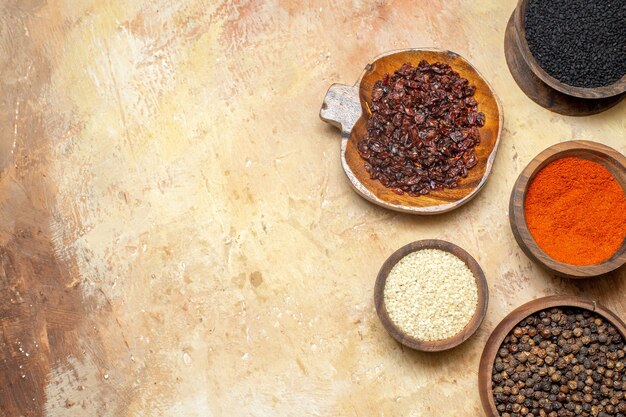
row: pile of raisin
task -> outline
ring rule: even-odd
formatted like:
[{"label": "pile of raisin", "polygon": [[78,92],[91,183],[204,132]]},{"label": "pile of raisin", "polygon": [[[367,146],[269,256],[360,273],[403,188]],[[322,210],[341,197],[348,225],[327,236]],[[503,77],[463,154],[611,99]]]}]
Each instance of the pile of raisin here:
[{"label": "pile of raisin", "polygon": [[446,64],[437,62],[431,65],[423,59],[416,68],[407,62],[392,75],[387,74],[375,83],[372,93],[370,111],[366,134],[358,144],[358,150],[365,163],[365,167],[371,178],[379,181],[386,187],[401,195],[405,193],[414,196],[427,194],[432,190],[458,187],[459,179],[466,177],[469,169],[478,164],[474,149],[480,142],[479,128],[485,124],[485,115],[478,111],[478,103],[474,97],[475,87]]}]

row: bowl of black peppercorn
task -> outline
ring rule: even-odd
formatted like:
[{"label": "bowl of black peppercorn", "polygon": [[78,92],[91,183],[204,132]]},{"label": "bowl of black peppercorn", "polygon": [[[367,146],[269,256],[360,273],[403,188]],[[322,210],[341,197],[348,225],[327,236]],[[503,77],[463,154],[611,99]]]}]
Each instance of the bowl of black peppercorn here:
[{"label": "bowl of black peppercorn", "polygon": [[479,371],[479,387],[482,406],[488,417],[526,417],[535,416],[558,417],[626,417],[626,348],[625,343],[626,325],[616,314],[595,301],[573,296],[549,296],[532,301],[519,307],[504,318],[493,331],[487,342],[482,354]]},{"label": "bowl of black peppercorn", "polygon": [[589,99],[602,99],[626,93],[626,2],[603,0],[596,1],[582,0],[519,0],[513,16],[517,45],[523,59],[534,75],[554,89],[570,96]]}]

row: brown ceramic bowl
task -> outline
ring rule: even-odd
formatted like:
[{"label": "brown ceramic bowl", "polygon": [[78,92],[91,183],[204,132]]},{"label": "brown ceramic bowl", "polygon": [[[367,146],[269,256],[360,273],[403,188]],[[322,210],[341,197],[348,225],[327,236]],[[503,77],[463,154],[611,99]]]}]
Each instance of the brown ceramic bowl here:
[{"label": "brown ceramic bowl", "polygon": [[592,265],[580,266],[559,262],[548,255],[537,245],[528,229],[525,217],[524,206],[526,194],[530,184],[538,172],[548,164],[558,159],[566,157],[576,157],[586,159],[600,164],[607,168],[626,192],[626,157],[610,147],[592,141],[570,141],[557,144],[548,148],[535,157],[522,172],[519,176],[512,190],[509,207],[509,220],[515,239],[527,256],[539,263],[551,272],[558,275],[571,278],[588,278],[608,273],[620,267],[626,263],[626,239],[612,257],[601,263]]},{"label": "brown ceramic bowl", "polygon": [[[347,176],[356,192],[366,199],[388,209],[415,214],[436,214],[450,211],[471,200],[485,184],[490,174],[497,150],[503,123],[503,118],[500,103],[491,87],[472,65],[462,57],[454,52],[427,48],[417,48],[390,52],[379,56],[366,66],[359,79],[353,86],[334,84],[329,88],[320,111],[320,118],[324,121],[340,128],[342,133],[341,152],[341,162]],[[478,164],[469,171],[467,177],[460,180],[457,188],[431,191],[428,195],[413,197],[407,194],[398,195],[378,181],[371,179],[365,169],[364,162],[357,149],[357,144],[365,134],[369,116],[368,109],[371,103],[371,95],[374,83],[387,73],[391,74],[408,61],[415,66],[423,59],[431,63],[440,62],[448,64],[471,84],[476,86],[476,92],[474,96],[478,103],[478,109],[485,114],[485,124],[480,130],[481,143],[475,148]]]},{"label": "brown ceramic bowl", "polygon": [[602,317],[615,326],[622,336],[626,338],[626,325],[617,315],[595,301],[573,296],[550,296],[534,300],[519,307],[505,317],[496,327],[487,341],[481,357],[478,375],[478,383],[481,402],[487,417],[500,417],[492,393],[492,372],[497,352],[505,338],[516,325],[525,318],[539,311],[555,307],[574,307],[589,310]]},{"label": "brown ceramic bowl", "polygon": [[[393,338],[403,345],[416,350],[430,352],[446,350],[457,346],[474,334],[484,319],[487,309],[489,296],[487,283],[484,273],[474,258],[460,247],[449,242],[441,240],[420,240],[404,246],[394,252],[383,264],[378,274],[375,286],[374,299],[377,313],[383,325]],[[408,254],[423,249],[439,249],[450,253],[463,260],[475,277],[478,290],[478,301],[476,311],[463,330],[450,338],[436,341],[422,341],[408,335],[390,319],[384,301],[384,289],[388,275],[395,264]]]},{"label": "brown ceramic bowl", "polygon": [[532,54],[528,45],[526,36],[525,25],[526,16],[528,8],[528,0],[519,0],[516,8],[514,12],[513,20],[516,34],[516,41],[522,56],[527,65],[535,75],[545,83],[556,90],[568,95],[581,98],[594,99],[606,98],[618,95],[626,92],[626,75],[612,84],[606,86],[590,88],[571,86],[560,81],[548,74],[539,64]]}]

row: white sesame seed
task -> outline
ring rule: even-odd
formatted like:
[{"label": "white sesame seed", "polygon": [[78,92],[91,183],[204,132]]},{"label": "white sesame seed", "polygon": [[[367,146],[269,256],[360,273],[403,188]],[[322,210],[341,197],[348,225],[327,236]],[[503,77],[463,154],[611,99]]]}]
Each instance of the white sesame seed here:
[{"label": "white sesame seed", "polygon": [[449,338],[461,332],[470,321],[476,310],[478,302],[478,290],[475,278],[466,264],[458,257],[448,252],[437,249],[423,249],[406,255],[392,268],[386,280],[384,291],[384,302],[390,319],[403,331],[416,339],[424,341],[434,341]]}]

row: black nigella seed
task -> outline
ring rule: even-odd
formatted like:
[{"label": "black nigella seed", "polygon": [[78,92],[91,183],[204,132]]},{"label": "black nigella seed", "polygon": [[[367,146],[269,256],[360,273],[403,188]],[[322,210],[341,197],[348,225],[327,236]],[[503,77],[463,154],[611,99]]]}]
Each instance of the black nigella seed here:
[{"label": "black nigella seed", "polygon": [[526,37],[531,53],[546,72],[563,83],[573,86],[590,88],[611,85],[626,75],[626,1],[622,0],[529,0],[525,23]]}]

